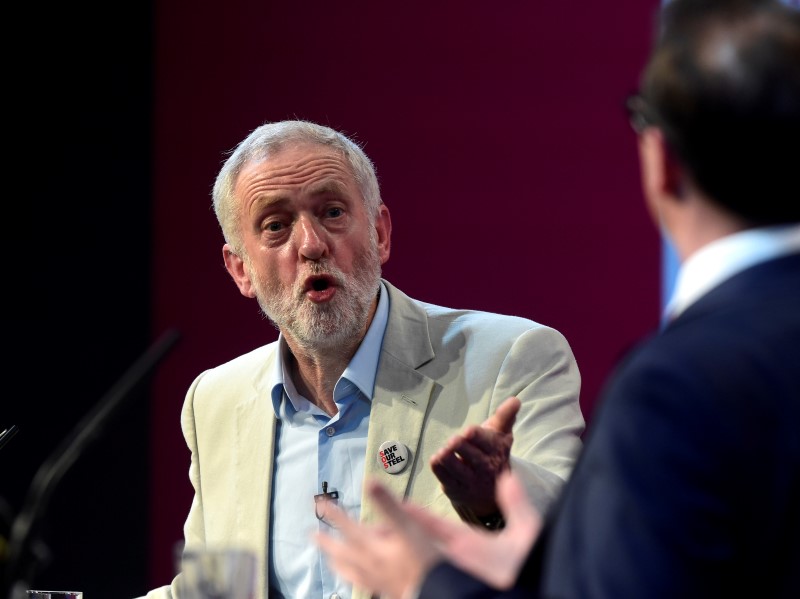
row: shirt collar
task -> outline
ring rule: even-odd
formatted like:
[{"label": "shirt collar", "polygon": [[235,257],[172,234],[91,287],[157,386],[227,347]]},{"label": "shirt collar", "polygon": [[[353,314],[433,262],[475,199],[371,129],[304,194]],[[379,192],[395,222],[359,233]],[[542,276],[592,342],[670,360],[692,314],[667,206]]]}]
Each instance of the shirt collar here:
[{"label": "shirt collar", "polygon": [[[383,337],[387,326],[390,304],[387,290],[382,280],[380,283],[378,304],[374,316],[365,336],[335,386],[334,397],[337,401],[353,384],[370,401],[373,394]],[[289,352],[288,345],[281,333],[278,340],[278,358],[274,362],[269,377],[271,384],[271,397],[275,414],[280,416],[280,407],[285,391],[291,405],[296,411],[307,411],[312,404],[300,395],[297,391],[287,369]]]},{"label": "shirt collar", "polygon": [[674,292],[665,309],[666,318],[673,319],[710,290],[739,272],[756,264],[791,253],[800,252],[800,225],[791,224],[750,229],[727,236],[707,244],[688,258],[679,268]]}]

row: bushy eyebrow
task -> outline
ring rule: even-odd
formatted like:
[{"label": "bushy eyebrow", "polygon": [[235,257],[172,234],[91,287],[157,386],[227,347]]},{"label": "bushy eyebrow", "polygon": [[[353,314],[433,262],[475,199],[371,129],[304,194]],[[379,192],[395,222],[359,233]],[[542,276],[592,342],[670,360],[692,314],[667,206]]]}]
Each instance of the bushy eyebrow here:
[{"label": "bushy eyebrow", "polygon": [[265,194],[260,196],[252,205],[260,210],[267,208],[282,207],[290,202],[290,198],[282,193],[278,193],[274,194]]},{"label": "bushy eyebrow", "polygon": [[343,196],[348,195],[348,191],[346,187],[337,181],[332,180],[328,180],[311,187],[309,190],[310,194],[315,196],[324,195],[328,195]]}]

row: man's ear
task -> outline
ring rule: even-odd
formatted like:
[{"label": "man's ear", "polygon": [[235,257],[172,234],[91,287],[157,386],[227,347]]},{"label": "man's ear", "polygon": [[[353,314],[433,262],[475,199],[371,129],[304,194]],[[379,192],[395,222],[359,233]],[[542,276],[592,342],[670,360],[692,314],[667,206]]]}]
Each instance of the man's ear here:
[{"label": "man's ear", "polygon": [[224,262],[227,270],[239,289],[241,294],[249,298],[255,298],[255,294],[248,270],[243,260],[233,249],[227,242],[222,248]]},{"label": "man's ear", "polygon": [[391,229],[392,231],[391,219],[388,207],[384,204],[381,204],[378,210],[378,213],[375,219],[375,225],[377,233],[378,252],[381,260],[381,264],[385,264],[389,260],[391,245]]}]

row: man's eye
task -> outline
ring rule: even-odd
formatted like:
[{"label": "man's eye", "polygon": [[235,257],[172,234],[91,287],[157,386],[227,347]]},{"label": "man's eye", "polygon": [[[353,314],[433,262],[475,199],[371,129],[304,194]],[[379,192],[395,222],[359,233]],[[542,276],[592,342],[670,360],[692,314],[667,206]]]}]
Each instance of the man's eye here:
[{"label": "man's eye", "polygon": [[265,229],[271,232],[275,232],[280,231],[283,227],[282,223],[281,223],[277,221],[274,221],[267,224],[265,228],[267,228]]},{"label": "man's eye", "polygon": [[335,218],[343,215],[344,211],[340,208],[330,208],[327,212],[328,216],[331,217]]}]

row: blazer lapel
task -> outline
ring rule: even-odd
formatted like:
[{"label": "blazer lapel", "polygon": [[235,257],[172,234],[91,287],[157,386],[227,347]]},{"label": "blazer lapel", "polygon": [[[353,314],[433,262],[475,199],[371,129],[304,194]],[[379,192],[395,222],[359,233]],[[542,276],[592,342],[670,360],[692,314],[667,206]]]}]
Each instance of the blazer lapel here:
[{"label": "blazer lapel", "polygon": [[[390,284],[384,281],[389,292],[390,304],[389,318],[382,348],[371,409],[365,469],[365,477],[378,477],[396,495],[405,497],[411,476],[419,454],[418,447],[429,400],[436,386],[435,381],[416,370],[422,365],[430,361],[434,356],[427,324],[427,315],[424,309]],[[397,441],[404,444],[409,450],[408,464],[401,472],[391,475],[386,474],[380,462],[379,453],[380,445],[388,441]],[[371,501],[363,495],[361,517],[362,521],[373,521],[376,515]]]},{"label": "blazer lapel", "polygon": [[258,555],[263,554],[265,562],[258,564],[257,579],[257,589],[265,589],[268,557],[269,520],[276,422],[269,389],[264,385],[276,354],[272,353],[254,377],[254,393],[236,407],[236,458],[235,477],[237,509],[236,516],[236,545],[253,550]]}]

